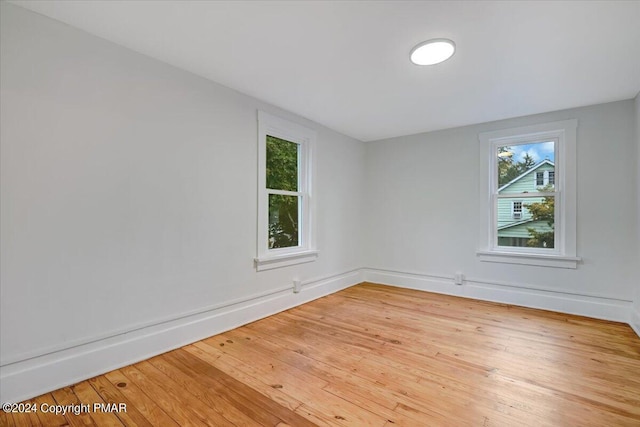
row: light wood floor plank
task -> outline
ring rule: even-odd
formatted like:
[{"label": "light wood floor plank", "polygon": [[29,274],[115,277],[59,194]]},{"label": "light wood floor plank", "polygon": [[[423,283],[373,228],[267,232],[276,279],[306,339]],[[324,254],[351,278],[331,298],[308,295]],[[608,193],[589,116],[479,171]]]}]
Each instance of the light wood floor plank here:
[{"label": "light wood floor plank", "polygon": [[14,424],[13,419],[11,413],[0,410],[0,426],[4,427],[5,426],[9,426],[13,424]]},{"label": "light wood floor plank", "polygon": [[144,416],[137,405],[122,394],[119,389],[110,382],[104,377],[104,376],[100,376],[88,380],[89,383],[105,402],[113,404],[120,404],[122,403],[126,405],[126,412],[117,413],[117,415],[124,425],[131,427],[152,427],[152,425]]},{"label": "light wood floor plank", "polygon": [[194,371],[186,371],[180,362],[175,360],[169,355],[165,357],[159,358],[154,358],[149,361],[153,366],[178,383],[196,397],[221,415],[226,420],[235,425],[257,426],[262,425],[245,414],[230,403],[225,395],[220,393],[224,386],[210,378],[200,379],[198,373]]},{"label": "light wood floor plank", "polygon": [[96,425],[110,427],[116,427],[123,426],[123,424],[115,414],[111,412],[105,412],[100,409],[96,410],[92,407],[96,403],[104,403],[104,401],[96,392],[88,381],[86,381],[75,385],[72,389],[73,392],[81,403],[88,405],[91,410],[89,413]]},{"label": "light wood floor plank", "polygon": [[[256,370],[259,377],[264,379],[273,386],[281,386],[281,390],[303,400],[307,406],[316,409],[320,406],[342,425],[377,425],[382,426],[387,420],[347,401],[322,390],[328,383],[293,366],[274,358],[265,358],[263,354],[251,348],[242,349],[237,347],[236,343],[229,344],[230,339],[223,334],[213,339],[204,340],[214,349],[229,354],[243,362],[247,368]],[[224,341],[225,347],[219,347],[217,341]]]},{"label": "light wood floor plank", "polygon": [[142,388],[145,392],[148,390],[153,390],[153,395],[157,397],[160,393],[167,394],[167,398],[170,399],[173,406],[172,410],[165,410],[173,416],[176,412],[180,412],[181,419],[180,424],[183,425],[187,422],[191,422],[197,425],[220,426],[229,426],[233,424],[221,414],[194,396],[189,389],[183,387],[147,361],[145,361],[126,368],[122,369],[125,374],[139,384],[146,384]]},{"label": "light wood floor plank", "polygon": [[[159,404],[164,402],[166,408],[172,408],[172,402],[163,395],[157,401],[148,395],[135,383],[130,380],[121,370],[115,370],[104,375],[104,379],[111,383],[122,395],[132,403],[135,407],[151,424],[155,426],[159,425],[171,427],[179,427],[179,424],[175,421],[176,415],[169,416]],[[125,399],[119,402],[127,403]]]},{"label": "light wood floor plank", "polygon": [[226,373],[238,381],[248,386],[288,409],[293,411],[303,404],[301,401],[281,391],[281,388],[271,384],[267,384],[251,373],[246,373],[242,368],[243,363],[235,359],[224,354],[213,354],[210,350],[210,346],[206,345],[201,342],[198,342],[192,345],[184,347],[184,349],[204,361]]},{"label": "light wood floor plank", "polygon": [[205,362],[182,349],[170,353],[185,366],[189,366],[193,371],[197,372],[206,378],[216,378],[224,388],[231,390],[235,393],[235,402],[240,405],[246,411],[255,419],[265,425],[276,425],[281,422],[294,425],[306,426],[310,425],[306,420],[288,409],[267,398],[255,390]]},{"label": "light wood floor plank", "polygon": [[93,425],[162,426],[204,425],[269,426],[461,426],[640,426],[640,340],[627,324],[379,285],[364,283],[151,359],[36,398],[36,404],[127,403],[127,414],[0,414],[0,425],[88,426]]},{"label": "light wood floor plank", "polygon": [[[226,387],[223,380],[219,381],[222,370],[213,375],[211,369],[183,355],[173,352],[167,354],[163,361],[157,360],[152,363],[180,383],[198,397],[234,424],[251,426],[266,425],[274,425],[281,421],[279,418],[267,412],[255,408],[251,399],[242,393]],[[199,386],[193,383],[200,382]]]},{"label": "light wood floor plank", "polygon": [[36,415],[29,412],[15,412],[11,414],[12,418],[12,423],[18,427],[26,427],[37,426],[41,425],[37,417],[36,420],[37,424],[32,424],[32,420],[31,415]]},{"label": "light wood floor plank", "polygon": [[55,414],[48,410],[53,406],[57,404],[50,393],[37,397],[35,400],[38,410],[37,414],[40,421],[43,426],[50,426],[59,427],[66,426],[69,424],[63,415]]},{"label": "light wood floor plank", "polygon": [[[80,405],[80,401],[74,393],[71,387],[67,387],[54,391],[51,393],[56,403],[63,406],[76,405]],[[75,413],[67,413],[65,416],[71,427],[96,426],[96,425],[88,412],[82,411],[80,409]]]}]

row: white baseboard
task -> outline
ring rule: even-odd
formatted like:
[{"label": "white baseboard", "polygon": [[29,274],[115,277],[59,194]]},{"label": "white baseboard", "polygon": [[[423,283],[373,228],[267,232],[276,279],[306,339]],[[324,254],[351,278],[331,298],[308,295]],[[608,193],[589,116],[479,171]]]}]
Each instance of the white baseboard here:
[{"label": "white baseboard", "polygon": [[289,288],[237,301],[223,307],[175,319],[95,341],[5,365],[0,368],[0,402],[19,402],[143,360],[274,314],[346,288],[362,282],[361,269],[303,283],[301,293],[295,293]]},{"label": "white baseboard", "polygon": [[543,289],[524,288],[515,284],[495,283],[467,279],[462,286],[455,285],[453,279],[449,277],[366,268],[305,282],[300,293],[294,294],[291,288],[277,290],[224,305],[210,310],[143,327],[127,332],[0,366],[0,402],[17,402],[49,392],[154,356],[277,313],[365,281],[393,286],[516,305],[629,323],[640,337],[640,312],[628,301],[591,295],[578,295]]},{"label": "white baseboard", "polygon": [[640,338],[640,307],[635,307],[631,312],[630,322],[629,323],[631,327]]},{"label": "white baseboard", "polygon": [[[369,282],[464,297],[553,311],[627,323],[630,318],[633,302],[597,296],[579,295],[540,289],[523,288],[519,286],[501,283],[488,283],[484,281],[465,280],[463,285],[455,285],[453,278],[367,268],[363,270],[364,281]],[[635,327],[640,326],[638,322]]]}]

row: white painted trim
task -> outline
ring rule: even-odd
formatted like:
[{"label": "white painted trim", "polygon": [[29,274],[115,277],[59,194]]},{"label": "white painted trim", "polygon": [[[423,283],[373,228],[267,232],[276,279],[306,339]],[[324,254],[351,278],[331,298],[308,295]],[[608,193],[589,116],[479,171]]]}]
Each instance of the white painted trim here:
[{"label": "white painted trim", "polygon": [[[478,255],[483,254],[481,261],[514,263],[548,267],[577,268],[577,263],[571,267],[561,258],[577,258],[576,233],[576,141],[578,120],[567,120],[480,133],[478,137],[480,143],[479,208]],[[547,259],[518,257],[513,257],[512,252],[498,246],[497,230],[495,226],[497,222],[497,206],[494,200],[498,191],[497,175],[493,172],[497,169],[497,156],[495,155],[497,147],[505,144],[514,145],[535,142],[543,140],[555,140],[555,160],[556,196],[555,228],[556,244],[552,254],[559,258],[558,262],[547,262]],[[518,248],[520,254],[531,254],[537,252],[532,248]],[[497,256],[491,257],[483,256],[490,252],[496,252]]]},{"label": "white painted trim", "polygon": [[134,363],[274,314],[346,288],[362,282],[361,270],[355,269],[336,275],[304,281],[300,293],[294,293],[291,285],[261,295],[233,301],[207,311],[187,315],[120,334],[89,342],[28,359],[0,366],[0,402],[18,402]]},{"label": "white painted trim", "polygon": [[487,251],[477,251],[477,255],[481,261],[488,262],[506,263],[561,268],[576,269],[579,262],[581,262],[581,258],[577,257],[572,257],[553,255],[546,255],[530,253]]},{"label": "white painted trim", "polygon": [[19,362],[23,362],[30,359],[36,358],[82,346],[124,335],[132,335],[141,330],[155,326],[175,322],[185,318],[192,317],[203,313],[217,311],[251,300],[256,300],[270,296],[287,290],[291,288],[289,285],[264,292],[247,296],[237,299],[201,308],[177,315],[155,319],[151,321],[132,325],[126,328],[109,331],[105,333],[90,337],[85,337],[65,342],[63,345],[56,345],[6,357],[0,362],[0,368]]},{"label": "white painted trim", "polygon": [[640,337],[640,308],[635,307],[637,308],[633,309],[632,308],[629,324],[636,334]]},{"label": "white painted trim", "polygon": [[465,277],[463,285],[455,285],[453,277],[426,274],[406,273],[394,271],[368,268],[363,270],[363,276],[365,281],[393,286],[489,301],[511,304],[520,306],[553,311],[627,323],[632,309],[632,302],[613,298],[599,297],[524,287]]},{"label": "white painted trim", "polygon": [[315,261],[318,256],[318,251],[303,251],[305,252],[288,253],[263,257],[254,259],[256,270],[261,271],[267,270],[298,264]]},{"label": "white painted trim", "polygon": [[[258,122],[258,187],[257,246],[255,262],[255,266],[258,271],[314,261],[317,256],[301,256],[316,250],[315,238],[316,232],[315,225],[316,207],[314,191],[315,175],[315,145],[317,137],[317,131],[259,110],[257,114]],[[299,188],[297,192],[272,189],[266,189],[266,141],[267,135],[293,142],[300,146],[299,157]],[[300,197],[301,201],[299,208],[299,246],[290,248],[268,249],[268,200],[269,194],[275,194],[288,195]],[[292,255],[288,260],[281,262],[270,262],[285,253]],[[259,268],[266,264],[269,268]]]}]

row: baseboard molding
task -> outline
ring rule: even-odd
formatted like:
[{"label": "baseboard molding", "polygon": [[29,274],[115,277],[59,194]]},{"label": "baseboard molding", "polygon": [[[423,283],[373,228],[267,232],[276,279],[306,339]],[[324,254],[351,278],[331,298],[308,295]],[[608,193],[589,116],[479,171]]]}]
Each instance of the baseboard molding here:
[{"label": "baseboard molding", "polygon": [[221,333],[352,286],[364,281],[406,288],[554,311],[628,323],[640,337],[640,311],[628,301],[597,296],[572,294],[542,289],[534,289],[508,284],[466,279],[462,286],[455,285],[450,277],[366,268],[304,282],[300,293],[293,293],[291,288],[282,289],[224,304],[217,308],[150,325],[128,332],[4,365],[0,369],[0,402],[19,402],[149,358],[216,334]]},{"label": "baseboard molding", "polygon": [[225,305],[221,308],[180,317],[175,320],[147,326],[133,331],[95,341],[9,364],[0,367],[0,402],[19,402],[143,360],[277,313],[338,291],[362,282],[361,270],[354,270],[345,273],[304,282],[300,293],[295,293],[289,288]]},{"label": "baseboard molding", "polygon": [[640,338],[640,307],[635,307],[631,312],[630,322],[629,323],[631,327]]},{"label": "baseboard molding", "polygon": [[539,289],[524,288],[513,285],[494,283],[469,279],[465,279],[463,285],[455,285],[453,278],[432,275],[409,273],[369,268],[363,270],[363,276],[365,281],[369,282],[444,294],[510,304],[527,307],[585,316],[601,319],[629,323],[633,303],[629,301],[596,296],[572,294]]}]

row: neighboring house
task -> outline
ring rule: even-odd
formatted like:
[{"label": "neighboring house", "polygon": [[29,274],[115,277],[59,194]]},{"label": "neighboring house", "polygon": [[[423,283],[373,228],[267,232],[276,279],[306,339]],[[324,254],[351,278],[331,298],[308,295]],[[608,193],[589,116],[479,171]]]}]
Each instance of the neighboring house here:
[{"label": "neighboring house", "polygon": [[545,186],[555,184],[555,170],[554,163],[549,160],[543,160],[530,169],[498,189],[498,194],[513,194],[514,197],[498,199],[498,213],[497,217],[498,241],[498,246],[526,246],[530,236],[527,228],[534,228],[539,231],[552,231],[546,221],[534,221],[531,214],[527,208],[527,204],[542,202],[544,198],[518,198],[518,194],[533,192]]}]

